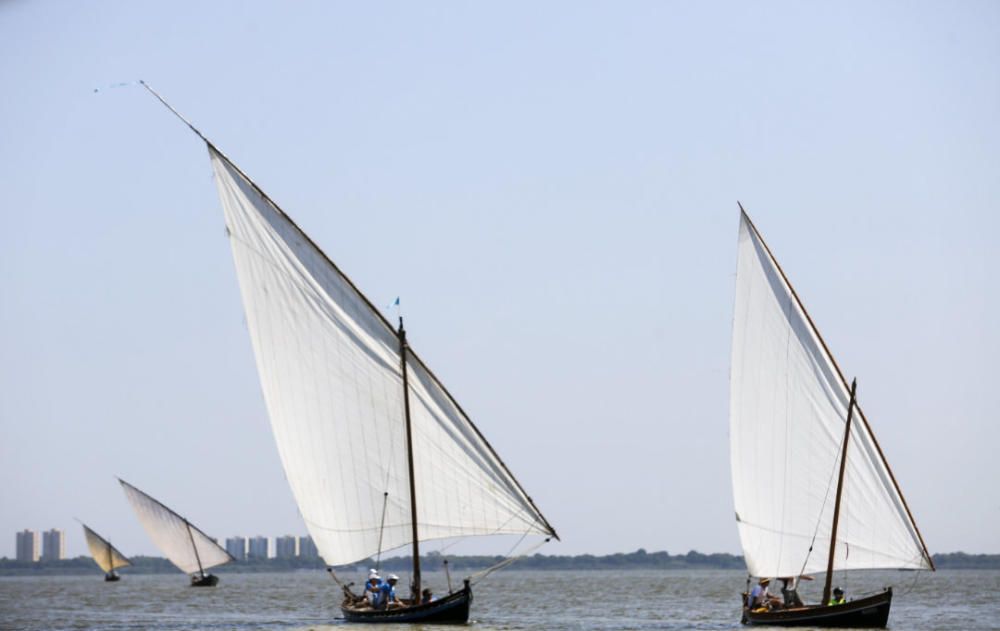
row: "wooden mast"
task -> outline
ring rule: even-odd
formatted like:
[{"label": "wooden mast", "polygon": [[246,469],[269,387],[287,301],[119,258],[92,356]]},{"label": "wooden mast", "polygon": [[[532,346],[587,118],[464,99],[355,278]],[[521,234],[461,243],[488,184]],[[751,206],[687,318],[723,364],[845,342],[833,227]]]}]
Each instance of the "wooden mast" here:
[{"label": "wooden mast", "polygon": [[844,478],[846,466],[846,460],[855,401],[856,385],[856,378],[851,383],[849,404],[842,449],[836,495],[829,552],[827,568],[821,605],[826,606],[830,600],[836,542]]},{"label": "wooden mast", "polygon": [[200,556],[198,552],[197,547],[194,541],[190,523],[184,518],[184,522],[188,532],[189,536],[196,558],[201,576],[202,578],[206,577],[200,560]]},{"label": "wooden mast", "polygon": [[400,356],[404,396],[404,403],[407,445],[412,533],[412,556],[413,562],[412,585],[412,604],[420,603],[421,587],[421,582],[416,495],[414,469],[414,454],[409,399],[408,378],[406,356],[408,347],[402,318],[400,315],[398,334],[400,346]]}]

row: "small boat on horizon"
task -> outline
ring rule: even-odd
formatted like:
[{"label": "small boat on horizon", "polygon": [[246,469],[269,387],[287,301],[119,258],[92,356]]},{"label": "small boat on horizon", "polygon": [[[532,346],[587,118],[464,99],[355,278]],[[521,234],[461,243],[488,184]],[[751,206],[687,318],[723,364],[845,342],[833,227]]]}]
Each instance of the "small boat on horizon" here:
[{"label": "small boat on horizon", "polygon": [[112,545],[109,539],[105,539],[78,519],[83,528],[86,542],[94,561],[105,573],[104,582],[116,582],[120,580],[120,576],[116,571],[117,569],[127,567],[132,565],[131,561]]},{"label": "small boat on horizon", "polygon": [[[742,623],[754,625],[836,627],[886,627],[893,595],[892,588],[853,599],[832,596],[834,571],[885,569],[934,570],[933,563],[895,477],[856,398],[856,381],[849,384],[799,297],[741,204],[730,382],[730,444],[735,515],[749,576],[761,578],[759,594],[766,596],[767,578],[785,580],[784,598],[753,600],[744,593]],[[795,592],[798,578],[825,572],[823,594],[818,604],[804,605]]]},{"label": "small boat on horizon", "polygon": [[120,483],[134,511],[153,542],[176,567],[190,576],[191,586],[198,587],[215,586],[220,581],[216,575],[206,574],[205,570],[236,560],[213,539],[192,524],[188,520],[157,500],[130,484],[119,478]]}]

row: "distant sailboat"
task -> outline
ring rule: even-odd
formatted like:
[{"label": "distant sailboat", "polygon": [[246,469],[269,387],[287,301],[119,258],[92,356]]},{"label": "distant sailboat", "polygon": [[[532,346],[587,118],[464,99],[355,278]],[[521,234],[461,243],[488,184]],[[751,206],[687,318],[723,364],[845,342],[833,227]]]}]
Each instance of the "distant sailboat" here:
[{"label": "distant sailboat", "polygon": [[120,580],[117,569],[132,565],[131,561],[115,548],[110,542],[99,535],[85,524],[81,522],[88,547],[95,563],[105,572],[105,581],[112,582]]},{"label": "distant sailboat", "polygon": [[831,605],[831,587],[834,570],[894,569],[934,570],[933,563],[894,476],[856,398],[856,387],[848,383],[780,266],[741,206],[731,372],[730,430],[733,489],[738,529],[750,576],[795,580],[803,575],[826,572],[823,597],[819,605],[751,609],[745,600],[743,620],[747,624],[872,627],[884,627],[888,621],[892,590]]},{"label": "distant sailboat", "polygon": [[190,576],[192,586],[215,586],[218,582],[218,577],[204,572],[208,569],[235,560],[227,551],[186,519],[157,500],[124,481],[119,479],[123,489],[138,518],[154,543],[175,566]]},{"label": "distant sailboat", "polygon": [[148,86],[142,84],[206,143],[223,208],[262,388],[282,463],[303,519],[323,559],[332,566],[353,563],[401,546],[412,545],[411,598],[395,609],[371,609],[348,593],[341,608],[346,619],[363,622],[466,622],[473,593],[468,578],[462,589],[423,605],[419,542],[437,539],[504,534],[558,536],[462,408],[407,343],[402,318],[397,330],[303,231],[257,185]]}]

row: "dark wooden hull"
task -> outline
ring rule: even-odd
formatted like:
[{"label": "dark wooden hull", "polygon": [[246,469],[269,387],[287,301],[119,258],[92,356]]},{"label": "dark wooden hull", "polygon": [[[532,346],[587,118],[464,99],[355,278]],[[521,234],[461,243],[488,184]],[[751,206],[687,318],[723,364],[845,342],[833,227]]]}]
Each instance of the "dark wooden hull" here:
[{"label": "dark wooden hull", "polygon": [[191,587],[209,587],[217,585],[219,581],[218,577],[212,574],[208,574],[203,576],[191,576]]},{"label": "dark wooden hull", "polygon": [[344,605],[341,609],[345,619],[350,622],[387,624],[392,623],[408,623],[463,624],[468,622],[470,607],[473,597],[471,588],[467,586],[461,590],[433,602],[414,606],[383,610],[363,609],[355,609]]},{"label": "dark wooden hull", "polygon": [[838,605],[826,606],[818,605],[799,608],[761,612],[751,612],[744,607],[743,616],[743,624],[774,626],[793,626],[867,628],[886,628],[891,606],[892,588],[887,588],[884,592]]},{"label": "dark wooden hull", "polygon": [[120,580],[120,576],[116,573],[106,573],[104,578],[105,582],[116,582]]}]

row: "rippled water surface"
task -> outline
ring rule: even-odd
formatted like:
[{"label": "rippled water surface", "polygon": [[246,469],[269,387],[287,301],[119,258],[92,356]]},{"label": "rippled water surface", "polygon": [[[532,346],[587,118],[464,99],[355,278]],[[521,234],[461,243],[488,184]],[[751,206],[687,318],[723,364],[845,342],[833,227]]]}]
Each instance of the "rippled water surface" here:
[{"label": "rippled water surface", "polygon": [[[340,620],[336,587],[324,571],[259,574],[223,573],[216,588],[189,588],[184,574],[125,575],[120,583],[104,583],[100,572],[90,576],[0,578],[0,628],[32,630],[81,629],[143,629],[167,631],[193,629],[234,629],[343,630],[351,626]],[[739,593],[746,587],[744,574],[728,571],[526,572],[504,570],[476,586],[470,626],[480,630],[507,629],[739,629]],[[975,630],[1000,628],[1000,571],[943,571],[932,574],[886,572],[838,574],[837,583],[846,587],[849,596],[890,584],[896,588],[888,627],[901,630]],[[445,577],[431,573],[424,579],[440,591]],[[802,591],[807,600],[822,586],[810,585]],[[398,628],[362,624],[361,629]],[[414,625],[408,628],[433,629]]]}]

